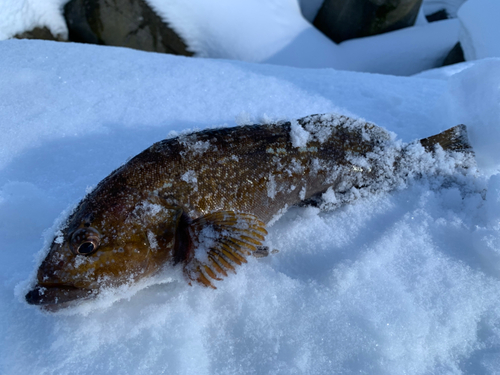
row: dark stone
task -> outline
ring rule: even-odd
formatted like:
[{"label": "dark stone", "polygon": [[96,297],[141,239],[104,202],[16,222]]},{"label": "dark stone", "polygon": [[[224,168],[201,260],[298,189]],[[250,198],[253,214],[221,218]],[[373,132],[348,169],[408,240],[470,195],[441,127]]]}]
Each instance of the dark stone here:
[{"label": "dark stone", "polygon": [[447,55],[443,63],[443,66],[451,65],[465,61],[463,49],[462,48],[460,42],[458,42]]},{"label": "dark stone", "polygon": [[332,40],[337,43],[350,39],[379,34],[399,29],[413,25],[418,15],[422,0],[325,0],[314,21],[315,26]]},{"label": "dark stone", "polygon": [[58,35],[54,36],[50,30],[46,27],[35,27],[35,28],[29,31],[25,31],[25,32],[14,35],[13,38],[20,39],[37,39],[57,41],[66,41],[66,39],[62,37],[64,36]]},{"label": "dark stone", "polygon": [[193,54],[178,34],[163,21],[144,0],[71,0],[64,8],[64,14],[69,31],[69,40],[77,42],[127,47],[142,50],[189,56]]},{"label": "dark stone", "polygon": [[445,10],[447,9],[442,9],[438,11],[429,15],[427,15],[425,16],[428,22],[433,22],[443,20],[450,18],[448,12]]}]

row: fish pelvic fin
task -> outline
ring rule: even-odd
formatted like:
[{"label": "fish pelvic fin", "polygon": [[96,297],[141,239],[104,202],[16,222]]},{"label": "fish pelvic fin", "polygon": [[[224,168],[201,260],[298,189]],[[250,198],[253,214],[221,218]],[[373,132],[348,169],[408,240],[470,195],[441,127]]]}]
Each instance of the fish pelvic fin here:
[{"label": "fish pelvic fin", "polygon": [[446,130],[440,133],[420,140],[421,145],[429,152],[434,151],[435,146],[439,144],[445,151],[472,152],[472,147],[470,144],[468,139],[467,128],[465,125],[461,124]]},{"label": "fish pelvic fin", "polygon": [[254,215],[229,211],[218,211],[203,216],[190,223],[189,232],[194,248],[193,257],[184,265],[184,273],[189,280],[195,281],[204,286],[216,289],[212,282],[227,277],[229,273],[235,273],[237,266],[247,262],[246,258],[255,252],[261,247],[267,233],[264,223]]}]

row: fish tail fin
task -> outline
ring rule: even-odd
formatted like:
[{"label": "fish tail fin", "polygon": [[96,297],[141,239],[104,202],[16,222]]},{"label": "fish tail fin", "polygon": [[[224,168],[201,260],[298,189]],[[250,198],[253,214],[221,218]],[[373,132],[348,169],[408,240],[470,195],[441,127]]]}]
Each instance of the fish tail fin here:
[{"label": "fish tail fin", "polygon": [[253,215],[228,211],[218,211],[200,217],[192,222],[189,230],[190,236],[196,249],[193,258],[184,266],[184,272],[188,279],[215,289],[212,280],[220,280],[231,272],[236,272],[235,267],[247,262],[246,257],[257,251],[261,247],[267,233],[264,223]]},{"label": "fish tail fin", "polygon": [[429,152],[434,151],[435,146],[439,145],[446,151],[469,152],[473,152],[472,147],[470,144],[468,139],[467,128],[465,125],[461,124],[453,127],[444,131],[440,133],[420,140],[421,145]]}]

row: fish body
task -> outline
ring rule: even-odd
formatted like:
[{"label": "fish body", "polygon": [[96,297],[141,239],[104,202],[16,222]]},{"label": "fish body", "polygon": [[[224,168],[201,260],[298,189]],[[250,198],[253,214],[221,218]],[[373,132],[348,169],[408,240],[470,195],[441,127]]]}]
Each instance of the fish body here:
[{"label": "fish body", "polygon": [[[181,264],[188,280],[213,287],[213,281],[225,276],[261,246],[267,233],[265,227],[289,207],[305,202],[321,204],[320,196],[329,191],[329,203],[335,205],[352,200],[353,191],[390,190],[396,183],[395,177],[411,161],[405,146],[398,145],[387,131],[369,123],[335,115],[314,115],[291,122],[212,129],[179,136],[156,143],[113,172],[82,200],[56,236],[45,259],[38,269],[37,284],[26,296],[27,303],[39,305],[50,311],[71,305],[80,300],[95,297],[101,289],[128,284],[155,273],[167,266]],[[424,140],[418,145],[424,154],[432,154],[437,143],[448,152],[471,153],[463,125]]]}]

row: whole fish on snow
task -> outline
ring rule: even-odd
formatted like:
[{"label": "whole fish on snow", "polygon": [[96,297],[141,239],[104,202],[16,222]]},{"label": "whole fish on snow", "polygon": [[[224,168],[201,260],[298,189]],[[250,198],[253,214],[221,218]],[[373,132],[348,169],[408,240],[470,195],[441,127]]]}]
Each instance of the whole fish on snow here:
[{"label": "whole fish on snow", "polygon": [[205,130],[156,143],[113,172],[82,200],[58,233],[37,272],[37,284],[26,296],[27,302],[53,311],[71,305],[76,301],[95,297],[101,289],[129,284],[169,266],[181,265],[188,280],[210,286],[242,263],[264,243],[266,233],[265,226],[291,206],[306,202],[334,206],[371,192],[386,191],[396,187],[409,174],[425,173],[432,160],[438,154],[456,158],[455,169],[462,170],[473,164],[473,154],[467,140],[465,126],[461,125],[434,136],[406,145],[394,141],[388,132],[370,123],[335,115],[313,115],[295,121],[264,125],[253,125]]}]

